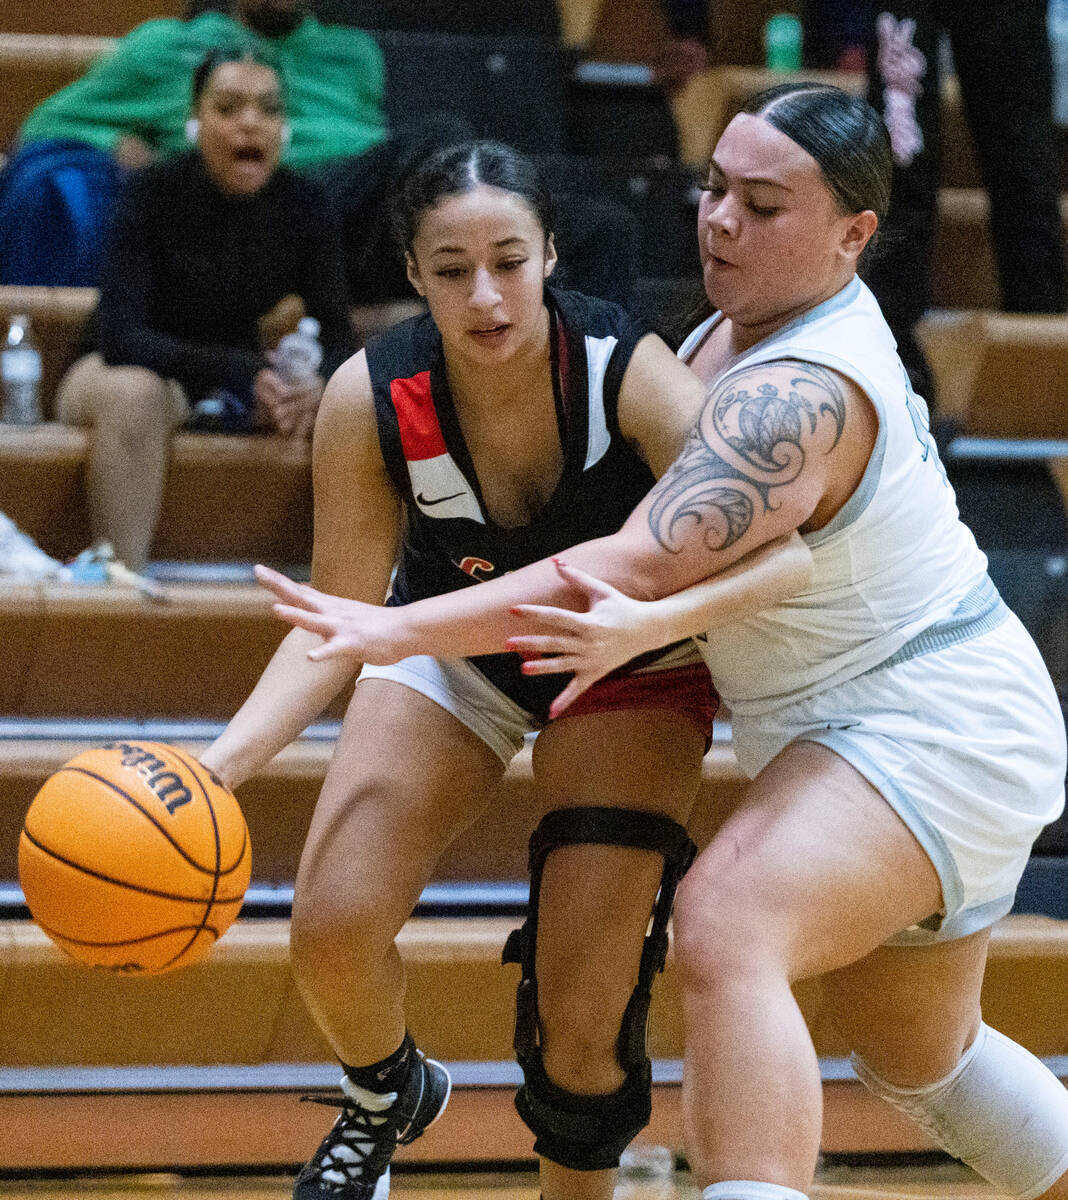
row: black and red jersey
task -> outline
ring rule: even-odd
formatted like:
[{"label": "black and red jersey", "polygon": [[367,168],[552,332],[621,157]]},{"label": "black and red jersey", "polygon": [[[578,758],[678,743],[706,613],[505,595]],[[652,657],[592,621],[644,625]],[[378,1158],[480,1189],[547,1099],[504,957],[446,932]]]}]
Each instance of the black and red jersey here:
[{"label": "black and red jersey", "polygon": [[[618,431],[617,407],[620,384],[636,344],[648,330],[613,303],[546,286],[546,301],[550,314],[551,367],[563,464],[557,487],[543,509],[526,525],[506,528],[495,523],[486,508],[447,384],[441,338],[429,314],[400,323],[367,346],[367,355],[383,458],[393,484],[408,506],[408,527],[389,603],[404,604],[492,578],[561,551],[576,543],[615,532],[655,482],[651,470]],[[516,655],[502,654],[472,659],[490,680],[526,709],[539,714],[562,686],[561,678],[523,677]]]}]

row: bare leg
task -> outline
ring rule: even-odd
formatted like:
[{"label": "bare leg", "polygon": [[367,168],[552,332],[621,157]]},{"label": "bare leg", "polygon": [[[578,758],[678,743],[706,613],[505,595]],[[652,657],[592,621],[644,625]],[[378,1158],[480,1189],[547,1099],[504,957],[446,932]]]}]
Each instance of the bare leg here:
[{"label": "bare leg", "polygon": [[404,1038],[404,968],[394,942],[447,844],[480,813],[503,769],[498,757],[477,737],[431,700],[395,682],[373,679],[357,684],[315,814],[297,874],[291,932],[293,969],[304,1000],[340,1059],[351,1066],[366,1066],[392,1055]]},{"label": "bare leg", "polygon": [[[643,940],[664,864],[658,853],[605,846],[564,846],[546,859],[540,898],[536,966],[543,1056],[547,1074],[555,1084],[577,1094],[603,1095],[619,1089],[624,1077],[616,1059],[616,1044],[627,1003],[636,984]],[[535,774],[545,810],[581,806],[627,807],[662,814],[684,823],[696,795],[704,749],[703,738],[688,720],[668,711],[611,712],[559,720],[540,734],[535,746]],[[574,1171],[543,1158],[540,1165],[544,1200],[605,1200],[612,1195],[615,1171]]]},{"label": "bare leg", "polygon": [[694,1172],[702,1186],[729,1179],[755,1180],[808,1192],[814,1173],[822,1122],[820,1077],[813,1045],[789,986],[798,979],[833,970],[866,955],[900,929],[937,911],[941,904],[939,880],[923,850],[886,802],[850,765],[822,746],[802,742],[789,747],[758,777],[684,880],[676,906],[676,958],[683,988],[687,1038],[684,1108],[687,1146]]},{"label": "bare leg", "polygon": [[[898,1087],[919,1087],[942,1080],[954,1069],[980,1029],[980,996],[990,931],[983,930],[965,938],[926,946],[881,947],[853,965],[827,975],[824,981],[824,1006],[860,1058],[881,1078]],[[1039,1200],[1067,1200],[1068,1174],[1063,1175]],[[931,1004],[931,996],[939,996],[939,1004]]]},{"label": "bare leg", "polygon": [[61,384],[58,406],[62,420],[92,428],[87,477],[92,535],[111,542],[119,559],[136,571],[145,565],[158,518],[166,472],[169,442],[173,429],[186,418],[185,403],[165,380],[144,367],[106,367],[97,354],[78,361]]}]

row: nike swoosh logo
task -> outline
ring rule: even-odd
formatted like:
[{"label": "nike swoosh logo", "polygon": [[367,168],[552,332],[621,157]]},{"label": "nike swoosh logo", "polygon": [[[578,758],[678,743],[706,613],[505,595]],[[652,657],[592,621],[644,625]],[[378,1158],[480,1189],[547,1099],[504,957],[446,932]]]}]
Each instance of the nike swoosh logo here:
[{"label": "nike swoosh logo", "polygon": [[443,503],[449,500],[462,496],[466,493],[462,491],[461,492],[433,499],[428,499],[420,492],[416,497],[417,503],[421,506],[431,506]]}]

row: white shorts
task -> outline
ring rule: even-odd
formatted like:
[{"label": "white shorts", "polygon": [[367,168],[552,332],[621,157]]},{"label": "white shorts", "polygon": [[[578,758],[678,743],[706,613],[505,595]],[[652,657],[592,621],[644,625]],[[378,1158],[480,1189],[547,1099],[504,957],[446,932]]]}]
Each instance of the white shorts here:
[{"label": "white shorts", "polygon": [[733,744],[743,771],[752,778],[788,743],[801,739],[825,744],[856,768],[887,800],[927,852],[941,879],[944,910],[892,939],[898,945],[957,939],[987,926],[1009,911],[1035,837],[1063,810],[1066,759],[1064,719],[1049,675],[1034,643],[1017,618],[1006,610],[1007,616],[990,631],[930,653],[874,669],[773,713],[732,718]]},{"label": "white shorts", "polygon": [[539,727],[534,717],[494,685],[466,659],[439,659],[428,656],[413,656],[387,666],[364,665],[357,682],[367,679],[385,679],[402,684],[432,700],[447,711],[485,742],[507,765],[524,744],[525,735]]},{"label": "white shorts", "polygon": [[[358,679],[379,678],[398,682],[430,698],[483,740],[507,765],[522,746],[526,735],[543,727],[539,720],[486,678],[468,659],[438,659],[427,656],[412,656],[390,666],[365,666]],[[713,720],[719,700],[697,646],[688,640],[667,648],[644,665],[634,666],[600,680],[574,702],[563,717],[577,717],[599,712],[653,709],[674,711],[691,722],[711,743]]]}]

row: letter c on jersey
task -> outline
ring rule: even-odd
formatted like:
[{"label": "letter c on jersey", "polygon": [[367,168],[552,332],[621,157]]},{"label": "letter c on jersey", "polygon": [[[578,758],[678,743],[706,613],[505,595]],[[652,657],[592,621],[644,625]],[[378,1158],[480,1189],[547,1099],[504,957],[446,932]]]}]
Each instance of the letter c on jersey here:
[{"label": "letter c on jersey", "polygon": [[465,556],[458,565],[461,570],[477,579],[488,579],[495,571],[494,565],[486,560],[475,556]]}]

